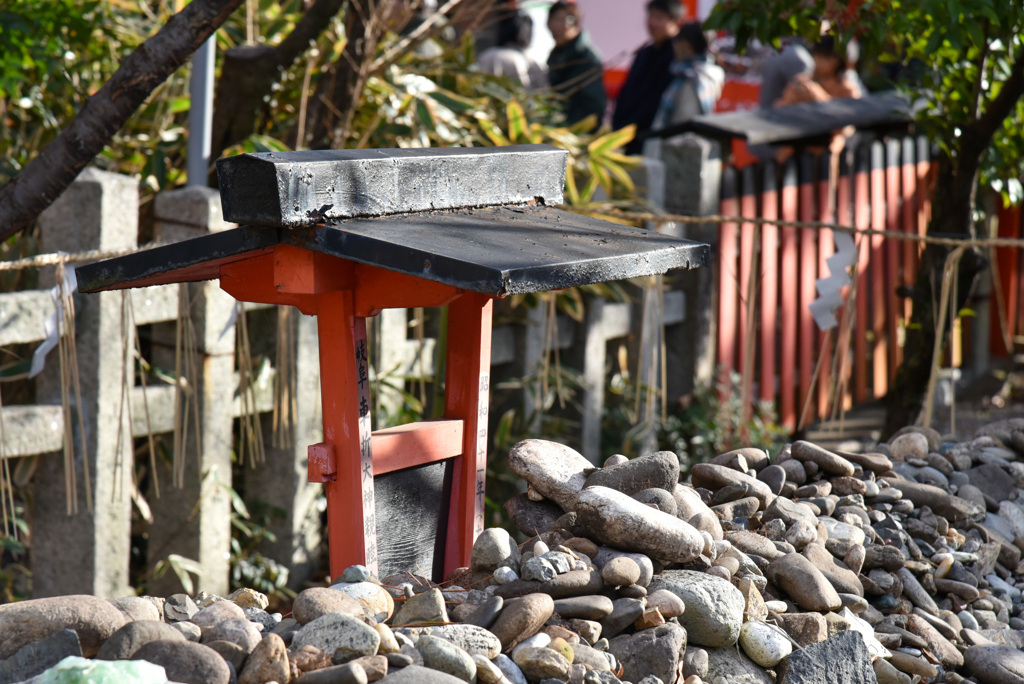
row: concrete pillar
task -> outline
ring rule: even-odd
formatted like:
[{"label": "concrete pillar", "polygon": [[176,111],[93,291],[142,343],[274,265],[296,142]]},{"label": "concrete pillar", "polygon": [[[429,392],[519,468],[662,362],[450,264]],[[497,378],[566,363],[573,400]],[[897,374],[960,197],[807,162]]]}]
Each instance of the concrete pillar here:
[{"label": "concrete pillar", "polygon": [[[220,289],[217,280],[179,285],[190,289],[191,314],[198,350],[197,377],[188,377],[189,384],[196,388],[200,420],[198,445],[194,428],[186,432],[184,487],[173,486],[171,467],[164,461],[157,458],[160,498],[151,489],[148,498],[155,520],[149,530],[147,560],[149,569],[172,553],[198,562],[203,573],[196,581],[196,588],[220,595],[227,594],[229,581],[230,523],[231,509],[229,488],[232,483],[232,468],[234,397],[237,387],[235,375],[235,329],[232,320],[235,300]],[[216,190],[198,186],[161,193],[156,199],[157,239],[161,241],[180,241],[235,227],[222,219],[220,198]],[[154,360],[166,368],[174,368],[175,323],[154,325]],[[158,595],[167,595],[183,590],[175,574],[168,570],[162,577],[149,580],[149,592]]]},{"label": "concrete pillar", "polygon": [[582,369],[581,378],[583,387],[580,398],[581,410],[581,453],[595,465],[601,465],[601,433],[606,377],[606,360],[607,338],[604,322],[605,300],[597,296],[586,299],[586,316],[579,330],[582,337],[582,344],[576,346],[575,351],[582,354],[582,358],[574,359],[576,365]]},{"label": "concrete pillar", "polygon": [[[73,417],[76,470],[78,477],[78,514],[67,515],[61,453],[41,455],[32,486],[32,550],[33,596],[38,597],[80,593],[114,598],[129,593],[129,567],[131,511],[130,488],[133,469],[132,442],[126,414],[119,425],[122,373],[125,366],[120,292],[75,296],[77,358],[82,404],[72,407],[84,420],[86,454],[80,452],[77,417]],[[45,252],[132,248],[136,244],[138,229],[138,185],[135,179],[90,168],[83,171],[65,192],[40,216],[42,248]],[[41,403],[61,404],[60,363],[56,350],[49,355],[37,383],[37,400]],[[84,478],[87,473],[91,483],[93,512],[87,511]],[[53,269],[47,269],[40,281],[45,288],[54,285]],[[118,450],[119,426],[123,431]],[[126,382],[134,383],[130,371]]]},{"label": "concrete pillar", "polygon": [[[534,379],[525,383],[521,393],[521,401],[527,434],[540,436],[541,420],[544,412],[543,397],[539,395],[542,384],[540,376],[544,369],[543,361],[548,333],[549,302],[546,298],[540,297],[537,306],[528,310],[524,324],[518,327],[516,363],[518,377]],[[548,297],[555,295],[551,292]]]},{"label": "concrete pillar", "polygon": [[[715,274],[717,269],[713,266],[676,272],[669,275],[675,289],[682,289],[685,294],[686,311],[683,323],[666,331],[668,382],[668,398],[670,402],[691,391],[695,383],[709,384],[714,381],[715,362],[716,308]],[[665,166],[665,209],[673,215],[706,216],[719,213],[722,164],[718,143],[691,133],[662,141],[659,155]],[[718,247],[718,225],[713,223],[682,224],[676,236],[710,244],[713,264]]]},{"label": "concrete pillar", "polygon": [[324,530],[317,498],[324,493],[323,485],[308,483],[307,446],[323,442],[318,342],[316,318],[303,315],[294,309],[288,321],[295,341],[294,392],[296,403],[295,422],[290,441],[283,447],[274,447],[269,415],[263,420],[266,451],[266,462],[244,472],[246,500],[268,506],[273,511],[283,512],[283,516],[271,514],[268,527],[277,538],[273,543],[265,540],[260,545],[260,553],[290,568],[289,586],[298,591],[317,570],[320,560],[320,547]]}]

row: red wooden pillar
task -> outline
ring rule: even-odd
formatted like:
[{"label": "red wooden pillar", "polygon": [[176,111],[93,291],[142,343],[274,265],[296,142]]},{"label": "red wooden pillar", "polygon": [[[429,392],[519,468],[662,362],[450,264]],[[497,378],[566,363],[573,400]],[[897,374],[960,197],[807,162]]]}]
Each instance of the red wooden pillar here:
[{"label": "red wooden pillar", "polygon": [[[760,327],[761,362],[760,371],[760,396],[762,400],[775,402],[776,396],[776,347],[778,299],[778,225],[764,224],[761,229],[761,305],[760,310],[761,320]],[[778,219],[778,181],[775,161],[764,162],[761,207],[761,216],[768,220]]]},{"label": "red wooden pillar", "polygon": [[[868,272],[870,262],[869,239],[860,235],[858,246],[858,261],[854,276],[857,280],[856,310],[855,315],[853,369],[855,374],[854,391],[854,401],[858,404],[868,399],[868,351],[867,338],[869,302],[871,296]],[[862,146],[855,151],[854,202],[853,210],[855,227],[859,230],[867,229],[870,225],[869,164],[869,150]]]},{"label": "red wooden pillar", "polygon": [[[797,408],[798,425],[803,416],[804,407],[811,393],[814,366],[816,361],[816,328],[810,308],[811,303],[816,299],[816,284],[818,260],[817,231],[808,227],[799,230],[799,286],[798,349],[799,359],[798,376],[799,390]],[[815,211],[815,188],[814,157],[806,152],[800,156],[799,181],[799,217],[802,222],[813,222],[817,217]]]},{"label": "red wooden pillar", "polygon": [[[918,228],[917,219],[918,205],[916,155],[916,142],[914,138],[908,137],[902,140],[901,191],[902,212],[900,231],[909,234],[917,234]],[[902,259],[900,284],[907,287],[913,287],[918,257],[918,244],[909,240],[904,240],[901,247]],[[912,297],[903,297],[901,308],[904,326],[910,323],[912,312]]]},{"label": "red wooden pillar", "polygon": [[318,327],[324,443],[310,446],[310,470],[321,461],[320,453],[334,461],[334,478],[326,478],[327,518],[331,574],[334,579],[349,565],[364,563],[375,575],[377,571],[376,529],[365,318],[355,316],[352,290],[341,290],[318,295]]},{"label": "red wooden pillar", "polygon": [[449,304],[446,368],[445,418],[464,420],[462,453],[455,461],[445,558],[445,575],[459,567],[468,565],[473,543],[484,528],[484,488],[487,460],[487,444],[490,353],[491,347],[492,300],[482,294],[466,293]]},{"label": "red wooden pillar", "polygon": [[[827,415],[829,394],[832,379],[831,372],[833,353],[829,335],[823,331],[818,334],[820,354],[823,359],[817,382],[817,413],[815,418],[823,418]],[[831,223],[835,221],[833,201],[835,189],[830,185],[830,171],[833,160],[838,164],[838,159],[834,159],[831,154],[823,154],[819,162],[818,193],[818,220],[824,223]],[[818,235],[818,267],[820,276],[833,275],[826,260],[835,253],[835,244],[832,229],[822,229]]]},{"label": "red wooden pillar", "polygon": [[[756,329],[756,320],[751,313],[756,310],[757,292],[750,298],[750,280],[757,277],[755,270],[757,264],[754,259],[756,226],[750,222],[745,222],[740,225],[739,280],[739,301],[744,304],[740,308],[739,331],[739,359],[738,364],[741,374],[745,373],[749,362],[752,370],[754,359],[747,359],[748,346],[747,341],[750,335],[754,335],[754,330],[749,328],[752,323]],[[742,171],[742,193],[740,201],[740,213],[745,218],[754,218],[758,217],[755,166],[749,166]],[[751,352],[756,359],[756,346],[751,346]],[[751,406],[744,406],[743,411],[749,411]]]},{"label": "red wooden pillar", "polygon": [[[798,285],[798,248],[796,227],[782,225],[781,230],[781,258],[780,263],[781,289],[780,398],[779,416],[781,424],[790,430],[795,429],[798,421],[796,392],[797,372],[797,333],[799,316]],[[795,221],[798,216],[798,195],[796,166],[794,160],[788,160],[783,167],[781,199],[781,217],[783,221]]]},{"label": "red wooden pillar", "polygon": [[[900,324],[900,302],[898,298],[897,289],[901,283],[899,274],[901,244],[896,239],[887,239],[885,243],[886,273],[885,287],[887,324],[888,382],[893,382],[902,359],[899,330]],[[895,232],[899,230],[900,208],[901,164],[901,142],[892,138],[885,143],[885,201],[886,207],[885,230]]]},{"label": "red wooden pillar", "polygon": [[[738,226],[736,222],[727,221],[719,225],[719,243],[716,267],[718,272],[718,302],[719,316],[717,336],[717,363],[720,368],[719,381],[728,382],[730,372],[736,370],[737,322],[739,303],[737,263],[738,257]],[[739,179],[735,169],[728,168],[723,169],[720,211],[723,216],[730,217],[739,215],[738,183]]]},{"label": "red wooden pillar", "polygon": [[[887,321],[886,306],[889,301],[886,294],[886,276],[885,263],[886,259],[885,238],[880,235],[873,235],[870,240],[871,299],[872,359],[872,394],[874,398],[882,398],[888,391],[888,357],[887,344],[890,340],[887,336],[886,325]],[[886,230],[885,148],[882,142],[874,142],[871,147],[871,167],[869,179],[871,229],[879,231]]]}]

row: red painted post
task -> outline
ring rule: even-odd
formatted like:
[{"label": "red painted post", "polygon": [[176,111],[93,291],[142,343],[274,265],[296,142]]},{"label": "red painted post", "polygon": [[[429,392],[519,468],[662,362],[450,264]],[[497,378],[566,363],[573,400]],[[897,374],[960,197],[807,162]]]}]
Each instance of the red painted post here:
[{"label": "red painted post", "polygon": [[[717,268],[719,283],[719,307],[717,363],[721,368],[722,375],[721,380],[728,380],[728,374],[736,369],[736,354],[738,306],[737,279],[737,244],[738,228],[736,222],[726,222],[720,225],[719,250]],[[721,192],[721,214],[726,217],[739,215],[739,202],[737,198],[737,175],[735,169],[723,169]]]},{"label": "red painted post", "polygon": [[[822,359],[817,388],[817,418],[822,420],[827,414],[830,385],[832,380],[831,373],[833,352],[832,345],[826,332],[822,331],[819,335],[819,353]],[[818,188],[818,208],[819,222],[832,223],[835,219],[832,202],[835,198],[834,191],[830,184],[830,169],[834,158],[828,153],[820,157]],[[822,278],[832,274],[827,262],[828,258],[834,254],[835,246],[832,229],[821,229],[818,236],[818,268]]]},{"label": "red painted post", "polygon": [[[739,313],[739,351],[738,367],[742,373],[747,366],[746,352],[748,336],[754,333],[748,327],[748,321],[752,321],[756,328],[756,319],[749,318],[749,309],[756,306],[756,299],[748,300],[750,289],[750,280],[754,276],[754,249],[756,228],[753,223],[743,222],[740,227],[739,300],[742,304]],[[741,215],[745,218],[757,218],[757,201],[755,175],[755,166],[751,165],[742,170],[742,184],[740,204]],[[752,350],[756,358],[756,346]]]},{"label": "red painted post", "polygon": [[449,303],[446,365],[445,372],[445,418],[464,420],[462,454],[455,459],[452,487],[452,501],[449,513],[445,560],[445,575],[459,567],[468,566],[473,543],[484,528],[484,488],[487,460],[488,409],[492,314],[492,300],[483,294],[467,293]]},{"label": "red painted post", "polygon": [[[868,305],[871,294],[868,274],[869,258],[868,239],[861,239],[859,243],[859,257],[856,271],[857,285],[856,319],[854,326],[854,356],[852,360],[855,377],[854,388],[854,402],[861,403],[868,399],[867,350]],[[859,230],[867,229],[870,224],[869,197],[868,150],[861,146],[855,153],[854,200],[854,225]]]},{"label": "red painted post", "polygon": [[[776,349],[778,298],[778,226],[771,224],[763,224],[761,228],[761,268],[760,327],[761,364],[760,369],[760,399],[767,401],[776,401]],[[778,218],[778,187],[777,168],[774,161],[766,161],[764,165],[761,204],[761,214],[764,219],[773,220]]]},{"label": "red painted post", "polygon": [[[810,394],[816,357],[816,328],[809,304],[817,298],[816,285],[818,255],[816,230],[808,228],[800,229],[799,258],[799,395],[797,406],[798,421],[802,416],[805,403]],[[815,207],[814,158],[809,152],[800,156],[800,184],[799,188],[800,220],[806,222],[814,221],[816,217]]]},{"label": "red painted post", "polygon": [[[837,222],[842,225],[852,225],[852,218],[853,210],[851,200],[853,179],[852,172],[848,162],[850,156],[845,150],[840,160],[840,171],[837,185],[836,200],[836,214]],[[837,392],[842,392],[842,396],[837,396],[836,401],[846,410],[852,407],[852,398],[848,384],[850,377],[852,362],[850,351],[850,338],[848,334],[836,339],[836,352],[839,356],[837,367],[839,375],[837,379]],[[840,316],[850,304],[852,287],[843,288],[842,294],[845,301],[844,308],[840,310]],[[857,279],[858,268],[856,263],[852,275],[853,280]]]},{"label": "red painted post", "polygon": [[[781,280],[781,301],[780,388],[780,422],[789,430],[795,429],[797,420],[796,387],[797,330],[798,322],[798,281],[796,276],[798,267],[798,250],[796,228],[783,226],[781,230],[781,260],[780,271],[784,276]],[[798,198],[796,164],[792,159],[784,165],[781,201],[781,216],[783,221],[795,221],[797,217]]]},{"label": "red painted post", "polygon": [[[893,381],[902,358],[902,348],[899,342],[900,304],[896,290],[900,283],[900,253],[901,245],[897,239],[885,239],[886,274],[885,285],[887,322],[888,382]],[[885,202],[886,206],[885,229],[894,233],[899,230],[901,167],[900,151],[901,145],[899,140],[891,139],[885,143]]]},{"label": "red painted post", "polygon": [[[885,305],[888,300],[886,290],[885,247],[885,237],[875,234],[871,239],[871,297],[872,329],[873,333],[872,350],[872,393],[874,398],[880,398],[888,392],[888,364],[887,347],[889,340],[886,334],[886,316]],[[871,197],[871,228],[875,230],[884,230],[886,225],[885,189],[885,164],[884,145],[880,142],[874,142],[871,147],[870,193]]]},{"label": "red painted post", "polygon": [[335,478],[326,482],[328,538],[332,579],[338,577],[348,565],[363,563],[375,574],[377,570],[375,506],[368,397],[369,387],[366,356],[365,319],[355,315],[353,291],[349,290],[323,292],[318,295],[318,338],[319,342],[324,443],[333,447],[336,466]]},{"label": "red painted post", "polygon": [[[915,158],[915,138],[907,136],[902,142],[902,163],[901,167],[902,177],[902,217],[900,231],[909,234],[917,234],[917,212],[918,208],[916,163]],[[909,240],[902,243],[902,264],[899,283],[907,287],[913,286],[917,260],[918,244]],[[912,312],[912,298],[904,297],[901,308],[904,322],[909,323]]]}]

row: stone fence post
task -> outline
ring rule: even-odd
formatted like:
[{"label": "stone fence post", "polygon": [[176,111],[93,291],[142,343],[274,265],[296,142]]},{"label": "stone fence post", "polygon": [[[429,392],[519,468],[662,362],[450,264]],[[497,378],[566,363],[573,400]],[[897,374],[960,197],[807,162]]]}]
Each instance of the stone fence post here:
[{"label": "stone fence post", "polygon": [[[186,433],[184,487],[174,487],[171,468],[166,462],[156,459],[160,496],[156,497],[152,487],[147,497],[153,511],[154,523],[150,526],[147,561],[149,569],[172,553],[197,561],[203,572],[196,582],[198,589],[225,596],[229,585],[229,559],[231,532],[231,508],[229,488],[232,484],[233,416],[234,396],[238,387],[235,371],[235,327],[232,317],[236,301],[220,289],[217,280],[178,285],[187,289],[197,351],[197,377],[187,378],[199,407],[199,440],[192,420]],[[163,192],[155,199],[156,237],[159,241],[179,241],[235,227],[222,218],[220,196],[216,190],[198,186]],[[153,331],[154,361],[167,368],[174,368],[176,322],[156,324]],[[150,578],[149,591],[158,595],[167,595],[183,590],[175,574],[169,571],[159,578]]]},{"label": "stone fence post", "polygon": [[[35,598],[67,594],[92,594],[106,598],[128,595],[133,461],[131,432],[127,412],[120,412],[122,374],[126,364],[124,338],[127,332],[122,323],[122,292],[108,292],[75,298],[77,316],[75,333],[81,404],[72,406],[77,486],[78,513],[68,515],[61,453],[42,454],[32,481],[31,523],[33,531],[31,562]],[[138,230],[138,182],[128,177],[90,168],[85,170],[39,218],[43,251],[75,253],[96,249],[126,249],[136,246]],[[37,382],[37,402],[61,405],[60,359],[58,353],[50,353]],[[48,288],[56,282],[52,267],[41,275],[41,285]],[[86,454],[81,452],[76,413],[82,416]],[[93,511],[86,507],[85,476],[89,478]],[[133,385],[132,364],[125,379]]]},{"label": "stone fence post", "polygon": [[[681,396],[693,390],[695,384],[709,384],[714,381],[717,293],[715,289],[715,267],[679,271],[671,275],[675,288],[684,291],[686,324],[667,334],[668,367],[681,370],[670,374],[668,393],[670,398]],[[672,214],[695,216],[709,216],[719,212],[722,162],[718,143],[693,134],[685,134],[662,141],[659,156],[665,167],[665,210]],[[713,223],[681,224],[676,236],[711,245],[712,264],[718,251],[718,225]]]}]

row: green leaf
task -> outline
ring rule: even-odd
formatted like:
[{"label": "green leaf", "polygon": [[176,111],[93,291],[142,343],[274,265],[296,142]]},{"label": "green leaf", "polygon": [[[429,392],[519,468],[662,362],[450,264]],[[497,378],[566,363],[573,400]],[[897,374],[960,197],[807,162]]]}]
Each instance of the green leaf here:
[{"label": "green leaf", "polygon": [[587,149],[591,156],[597,156],[623,147],[635,138],[636,126],[632,124],[621,129],[605,134],[595,139],[588,144]]},{"label": "green leaf", "polygon": [[479,104],[474,101],[451,92],[442,90],[438,90],[427,94],[427,96],[456,113],[467,113],[476,110]]},{"label": "green leaf", "polygon": [[515,408],[507,410],[500,419],[496,428],[493,441],[495,448],[502,448],[509,443],[512,427],[516,413]]},{"label": "green leaf", "polygon": [[569,158],[566,171],[566,189],[570,205],[578,205],[580,202],[580,195],[576,184],[573,160]]},{"label": "green leaf", "polygon": [[495,124],[489,120],[483,117],[478,117],[477,121],[480,128],[493,145],[498,146],[510,145],[509,141]]},{"label": "green leaf", "polygon": [[421,125],[425,128],[428,133],[436,133],[436,124],[433,111],[427,102],[417,98],[415,104],[417,117]]},{"label": "green leaf", "polygon": [[513,100],[508,103],[506,110],[508,121],[508,136],[510,141],[514,144],[525,135],[527,126],[526,117],[522,107],[517,101]]}]

